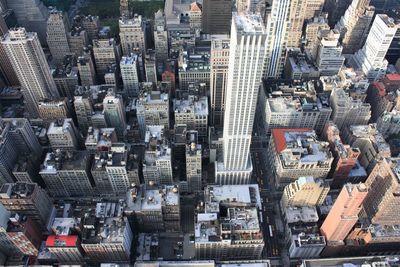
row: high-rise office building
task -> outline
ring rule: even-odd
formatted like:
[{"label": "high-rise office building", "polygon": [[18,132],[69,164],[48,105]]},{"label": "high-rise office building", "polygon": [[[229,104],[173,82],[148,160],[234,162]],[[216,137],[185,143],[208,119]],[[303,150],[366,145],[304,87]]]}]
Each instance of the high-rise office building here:
[{"label": "high-rise office building", "polygon": [[307,8],[308,8],[307,3],[312,1],[308,0],[293,0],[291,1],[290,2],[289,17],[290,25],[288,29],[288,33],[286,45],[287,47],[294,48],[299,47],[301,43],[301,39],[303,27],[305,19]]},{"label": "high-rise office building", "polygon": [[358,148],[360,150],[360,154],[358,159],[361,165],[370,173],[375,164],[375,161],[381,158],[389,158],[391,155],[391,150],[389,144],[385,140],[382,135],[377,129],[376,124],[351,125],[340,132],[344,142],[354,148]]},{"label": "high-rise office building", "polygon": [[203,5],[202,24],[203,32],[211,34],[228,34],[230,31],[231,22],[232,14],[232,1],[228,0],[204,0]]},{"label": "high-rise office building", "polygon": [[[247,259],[252,260],[260,258],[264,246],[263,231],[258,214],[261,205],[259,193],[259,189],[257,185],[223,185],[221,186],[209,186],[204,189],[204,203],[198,208],[194,224],[194,246],[197,259],[231,260],[238,259],[242,260]],[[240,228],[240,232],[235,231]]]},{"label": "high-rise office building", "polygon": [[91,196],[93,193],[92,180],[92,176],[90,172],[91,162],[91,157],[88,151],[81,151],[75,152],[58,150],[54,152],[47,153],[39,173],[44,181],[49,192],[54,197],[76,197]]},{"label": "high-rise office building", "polygon": [[146,40],[146,34],[145,25],[144,21],[140,15],[135,15],[135,17],[131,19],[123,18],[119,20],[119,25],[120,33],[119,33],[122,51],[124,55],[128,55],[131,53],[139,51],[147,51]]},{"label": "high-rise office building", "polygon": [[390,159],[379,159],[370,173],[365,183],[368,188],[368,193],[363,206],[365,213],[373,224],[392,225],[398,224],[400,211],[400,195],[398,194],[400,187],[399,177],[400,175],[400,158],[392,158]]},{"label": "high-rise office building", "polygon": [[202,13],[203,15],[202,9],[202,5],[199,3],[195,1],[190,4],[190,9],[188,12],[189,21],[190,29],[195,32],[203,31],[202,30]]},{"label": "high-rise office building", "polygon": [[331,187],[336,188],[342,187],[345,183],[349,182],[353,183],[357,181],[350,180],[350,172],[356,167],[360,154],[360,150],[356,147],[352,147],[349,145],[343,143],[340,136],[340,132],[337,126],[332,122],[326,124],[324,131],[325,140],[329,142],[332,154],[333,154],[334,160],[332,164],[332,168],[328,177],[328,178],[332,180]]},{"label": "high-rise office building", "polygon": [[57,65],[62,63],[65,56],[71,53],[69,46],[67,37],[67,33],[69,30],[69,24],[67,15],[60,11],[53,9],[50,13],[49,17],[47,21],[47,43],[49,47],[51,54],[53,58],[53,64]]},{"label": "high-rise office building", "polygon": [[79,131],[76,127],[72,119],[67,118],[62,121],[57,121],[51,123],[48,129],[47,134],[51,148],[55,151],[55,150],[60,149],[64,151],[72,151],[79,150],[81,141],[81,137]]},{"label": "high-rise office building", "polygon": [[341,130],[350,125],[363,125],[367,124],[371,116],[371,110],[370,104],[364,102],[359,99],[355,99],[350,96],[344,89],[340,88],[334,88],[331,94],[330,99],[330,104],[333,110],[331,118],[336,125]]},{"label": "high-rise office building", "polygon": [[[125,193],[130,188],[132,184],[140,184],[138,172],[138,165],[134,158],[134,154],[131,153],[131,148],[124,143],[115,143],[110,140],[110,136],[103,137],[98,137],[98,141],[95,154],[95,159],[93,163],[91,171],[96,185],[96,192],[103,195],[106,194],[118,194]],[[103,134],[111,128],[101,129]],[[93,134],[100,133],[96,128]]]},{"label": "high-rise office building", "polygon": [[19,154],[20,153],[30,154],[33,156],[40,158],[42,152],[42,148],[32,128],[30,123],[27,119],[23,118],[3,118],[0,122],[0,126],[3,130],[7,129],[11,139],[13,143],[13,149],[17,148]]},{"label": "high-rise office building", "polygon": [[188,130],[194,130],[198,132],[199,137],[206,137],[208,132],[208,97],[202,97],[198,98],[192,95],[189,95],[188,99],[174,99],[173,104],[175,123],[178,124],[183,124],[187,125]]},{"label": "high-rise office building", "polygon": [[340,193],[328,215],[321,227],[321,232],[325,237],[328,242],[333,241],[343,241],[349,233],[357,221],[358,219],[358,215],[362,208],[362,205],[366,197],[368,192],[367,188],[365,184],[359,183],[361,184],[345,184]]},{"label": "high-rise office building", "polygon": [[[55,209],[52,201],[47,192],[38,185],[34,183],[16,182],[18,183],[7,183],[2,185],[0,192],[0,203],[9,211],[15,213],[20,213],[30,217],[41,226],[42,229],[46,230],[50,228],[55,215]],[[14,204],[18,200],[18,205]]]},{"label": "high-rise office building", "polygon": [[[272,130],[272,132],[269,144],[269,160],[275,176],[276,183],[279,187],[283,187],[295,181],[299,178],[305,176],[311,176],[315,178],[326,178],[331,168],[333,158],[328,146],[328,142],[319,141],[314,130],[307,128],[287,129],[277,128]],[[303,153],[299,151],[304,151]]]},{"label": "high-rise office building", "polygon": [[385,74],[388,66],[388,62],[385,58],[386,54],[395,35],[397,30],[400,25],[395,24],[394,20],[386,15],[382,14],[378,14],[375,18],[368,36],[364,46],[355,54],[353,58],[356,66],[362,70],[369,80],[376,80],[382,78]]},{"label": "high-rise office building", "polygon": [[117,64],[120,58],[119,55],[119,47],[116,42],[113,38],[109,39],[97,39],[93,40],[93,52],[97,74],[99,79],[103,80],[109,66],[113,64]]},{"label": "high-rise office building", "polygon": [[95,67],[91,53],[90,49],[86,49],[82,55],[78,57],[77,63],[79,72],[80,81],[82,86],[88,86],[95,85],[96,83],[96,72]]},{"label": "high-rise office building", "polygon": [[166,28],[165,14],[161,11],[163,10],[158,10],[155,14],[155,19],[154,34],[155,56],[156,56],[157,64],[161,64],[166,62],[168,58],[169,53],[169,49],[168,32]]},{"label": "high-rise office building", "polygon": [[143,164],[143,175],[145,184],[167,185],[171,185],[173,183],[172,166],[172,158],[171,149],[167,143],[164,134],[164,126],[147,126],[145,138],[145,143],[146,149]]},{"label": "high-rise office building", "polygon": [[308,21],[307,20],[305,31],[306,44],[306,48],[311,51],[313,51],[314,47],[316,46],[317,42],[318,41],[317,36],[320,30],[330,30],[330,29],[327,18],[328,16],[326,12],[325,15],[322,15],[318,17],[314,17],[314,18]]},{"label": "high-rise office building", "polygon": [[127,94],[129,97],[137,96],[139,92],[139,86],[138,67],[138,63],[137,56],[133,53],[129,56],[123,56],[120,62],[120,68],[123,85],[124,90]]},{"label": "high-rise office building", "polygon": [[20,0],[16,1],[12,0],[7,0],[7,4],[8,8],[13,10],[16,17],[19,25],[24,28],[29,32],[36,32],[39,40],[42,45],[46,45],[46,36],[47,20],[49,16],[48,10],[41,0]]},{"label": "high-rise office building", "polygon": [[[7,85],[11,86],[15,86],[19,85],[19,82],[15,72],[6,53],[4,50],[3,46],[0,45],[0,80],[1,80]],[[3,16],[0,16],[0,35],[3,36],[7,33],[9,29]]]},{"label": "high-rise office building", "polygon": [[325,0],[307,0],[305,6],[306,4],[305,19],[307,20],[320,16],[322,12],[325,2]]},{"label": "high-rise office building", "polygon": [[316,47],[314,48],[316,51],[315,55],[316,55],[315,59],[319,72],[321,76],[328,76],[337,75],[344,63],[345,59],[342,54],[343,47],[339,43],[339,39],[340,33],[336,30],[324,30],[318,32]]},{"label": "high-rise office building", "polygon": [[146,186],[148,185],[140,186],[136,185],[127,192],[126,204],[128,204],[123,212],[132,218],[137,230],[144,232],[158,232],[162,231],[171,232],[176,232],[180,230],[180,220],[181,216],[180,207],[180,196],[179,189],[176,185],[166,186]]},{"label": "high-rise office building", "polygon": [[86,31],[83,27],[79,26],[73,26],[71,30],[71,31],[68,32],[67,37],[71,53],[72,53],[76,56],[80,56],[83,52],[85,47],[89,46],[89,40],[88,35]]},{"label": "high-rise office building", "polygon": [[312,177],[300,177],[299,179],[290,184],[286,186],[282,195],[281,204],[282,208],[290,206],[313,206],[322,205],[329,191],[329,187],[328,183],[321,179],[315,179]]},{"label": "high-rise office building", "polygon": [[[101,262],[111,261],[116,262],[129,262],[132,251],[131,247],[132,245],[134,236],[127,218],[123,217],[105,217],[95,214],[99,221],[95,228],[85,227],[82,234],[82,247],[85,252],[85,257],[89,257],[92,261],[100,263]],[[113,233],[106,236],[101,236],[105,233]],[[89,225],[92,220],[87,220]],[[99,203],[97,207],[102,204],[104,203]],[[108,207],[104,206],[102,207],[106,208]]]},{"label": "high-rise office building", "polygon": [[81,20],[82,26],[85,30],[87,32],[88,38],[90,43],[95,39],[98,37],[98,33],[100,29],[100,20],[98,16],[94,16],[88,15],[89,16],[85,16],[81,17]]},{"label": "high-rise office building", "polygon": [[41,157],[42,149],[34,133],[28,120],[21,118],[15,118],[13,119],[2,119],[0,122],[0,183],[11,182],[15,181],[16,177],[14,176],[13,171],[17,163],[18,157],[24,155],[29,156],[33,163],[37,163],[37,160]]},{"label": "high-rise office building", "polygon": [[321,133],[325,125],[331,116],[332,110],[329,104],[327,95],[321,94],[317,95],[312,83],[288,84],[280,82],[276,83],[264,82],[260,91],[258,104],[262,119],[264,123],[266,137],[269,136],[273,128],[314,128],[318,135]]},{"label": "high-rise office building", "polygon": [[50,125],[50,123],[57,120],[64,119],[70,117],[70,110],[69,103],[67,98],[61,98],[58,100],[48,100],[40,101],[38,104],[39,116],[43,121],[43,123],[46,127]]},{"label": "high-rise office building", "polygon": [[324,11],[329,13],[328,19],[330,27],[334,27],[340,20],[341,18],[345,13],[349,6],[353,1],[354,0],[325,0],[325,4]]},{"label": "high-rise office building", "polygon": [[12,139],[12,135],[10,130],[9,130],[11,126],[6,124],[0,127],[0,184],[7,183],[11,183],[16,180],[12,174],[12,170],[16,162],[18,155],[18,151],[15,150],[15,145]]},{"label": "high-rise office building", "polygon": [[266,32],[261,19],[260,15],[240,15],[234,14],[232,20],[228,81],[226,93],[226,106],[224,118],[223,155],[223,162],[218,162],[216,168],[216,182],[220,184],[237,184],[248,183],[252,170],[252,165],[250,157],[250,145],[259,88],[267,54],[267,40]]},{"label": "high-rise office building", "polygon": [[91,99],[86,93],[85,95],[79,96],[75,96],[74,99],[74,105],[75,111],[77,118],[78,125],[83,134],[87,133],[88,129],[91,125],[91,116],[92,116],[94,112]]},{"label": "high-rise office building", "polygon": [[138,122],[140,131],[142,136],[145,136],[146,126],[156,125],[160,126],[164,126],[165,129],[169,129],[170,127],[169,113],[170,109],[169,95],[167,93],[163,93],[159,91],[152,91],[150,92],[142,91],[136,103],[137,115]]},{"label": "high-rise office building", "polygon": [[198,142],[197,131],[187,131],[186,154],[186,179],[188,184],[188,188],[189,192],[196,192],[202,190],[202,150],[201,146]]},{"label": "high-rise office building", "polygon": [[62,262],[66,264],[79,264],[84,262],[84,257],[83,259],[84,252],[82,248],[80,238],[76,235],[49,235],[46,240],[46,247],[51,254],[58,260],[56,261]]},{"label": "high-rise office building", "polygon": [[350,5],[340,20],[334,27],[340,32],[341,36],[341,40],[343,47],[343,54],[352,54],[361,48],[367,36],[370,23],[371,23],[374,13],[374,8],[369,5],[370,0],[354,0]]},{"label": "high-rise office building", "polygon": [[225,98],[228,78],[229,60],[229,48],[230,41],[228,35],[217,35],[212,37],[211,44],[210,72],[210,83],[211,117],[210,119],[211,125],[222,129],[223,125],[224,114],[225,108]]},{"label": "high-rise office building", "polygon": [[265,71],[264,76],[268,78],[280,78],[284,67],[284,63],[286,55],[286,46],[287,40],[289,33],[289,23],[290,25],[289,16],[291,0],[273,0],[272,5],[268,8],[268,12],[266,15],[266,22],[265,31],[268,35],[266,47],[267,49],[266,54],[266,58],[267,62],[265,64],[266,68]]},{"label": "high-rise office building", "polygon": [[68,55],[64,57],[64,58],[62,63],[55,68],[50,71],[52,71],[52,75],[58,91],[61,97],[67,97],[69,100],[73,97],[75,89],[79,82],[78,71],[78,67],[76,67],[76,58],[72,55]]},{"label": "high-rise office building", "polygon": [[58,96],[58,93],[43,51],[41,47],[36,33],[29,33],[23,28],[17,28],[12,30],[11,30],[6,34],[1,43],[7,55],[11,62],[13,68],[16,73],[21,85],[21,89],[29,112],[32,117],[38,117],[38,102],[46,98],[53,98]]},{"label": "high-rise office building", "polygon": [[124,134],[127,125],[126,122],[125,108],[122,97],[111,92],[109,92],[103,101],[103,110],[105,119],[108,126],[109,127],[115,128],[117,135],[120,137],[124,136]]}]

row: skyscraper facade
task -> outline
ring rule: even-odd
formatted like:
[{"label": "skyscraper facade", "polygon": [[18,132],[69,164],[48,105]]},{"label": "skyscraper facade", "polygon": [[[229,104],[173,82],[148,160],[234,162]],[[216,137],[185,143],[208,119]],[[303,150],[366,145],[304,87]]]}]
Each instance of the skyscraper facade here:
[{"label": "skyscraper facade", "polygon": [[267,40],[266,49],[267,47],[266,56],[266,65],[264,76],[268,78],[280,78],[284,67],[284,63],[286,54],[287,40],[289,33],[289,16],[291,0],[274,0],[271,7],[269,9],[266,20],[266,32],[268,36]]},{"label": "skyscraper facade", "polygon": [[328,215],[321,227],[321,233],[325,236],[327,241],[343,241],[351,230],[354,225],[358,219],[358,215],[361,210],[363,202],[367,195],[367,187],[361,183],[356,185],[354,184],[346,184],[342,189],[340,193]]},{"label": "skyscraper facade", "polygon": [[260,15],[240,15],[234,14],[232,18],[229,66],[228,75],[228,81],[226,93],[226,103],[223,139],[223,162],[217,163],[216,174],[216,182],[222,184],[237,184],[248,183],[252,169],[252,165],[249,152],[255,112],[260,84],[264,69],[265,59],[267,55],[267,39],[266,32],[261,19]]},{"label": "skyscraper facade", "polygon": [[367,36],[370,23],[371,23],[374,13],[374,8],[369,5],[370,0],[354,0],[350,5],[340,20],[334,27],[340,32],[343,49],[343,54],[350,54],[354,53],[361,48]]},{"label": "skyscraper facade", "polygon": [[387,52],[399,26],[395,24],[393,19],[383,14],[378,14],[375,18],[369,34],[365,43],[362,49],[355,54],[354,59],[356,66],[362,70],[369,80],[376,80],[383,77],[387,71],[388,62],[385,58]]},{"label": "skyscraper facade", "polygon": [[52,10],[50,13],[47,23],[47,43],[53,58],[53,64],[57,65],[62,63],[65,56],[71,53],[70,50],[67,38],[67,33],[69,29],[69,25],[67,16],[60,11]]},{"label": "skyscraper facade", "polygon": [[223,128],[223,122],[225,106],[225,97],[227,85],[228,78],[229,60],[229,47],[230,41],[228,35],[219,35],[214,37],[211,42],[210,74],[210,89],[211,111],[211,124],[216,127]]},{"label": "skyscraper facade", "polygon": [[38,110],[38,105],[39,101],[48,98],[58,97],[58,94],[55,83],[51,75],[49,67],[47,63],[45,55],[40,45],[37,33],[29,33],[23,28],[16,28],[8,32],[1,43],[6,53],[9,58],[14,69],[21,84],[21,90],[24,96],[27,106],[28,111],[32,117],[36,117],[39,115]]},{"label": "skyscraper facade", "polygon": [[126,122],[125,114],[125,110],[122,98],[120,95],[116,95],[113,93],[109,92],[103,101],[104,114],[108,127],[112,127],[115,128],[116,132],[119,137],[123,136],[127,125]]},{"label": "skyscraper facade", "polygon": [[231,21],[232,13],[232,1],[228,0],[203,0],[203,9],[202,26],[204,33],[215,34],[228,34],[230,30]]},{"label": "skyscraper facade", "polygon": [[17,0],[19,1],[11,0],[6,0],[8,8],[13,10],[16,17],[19,25],[24,28],[29,32],[36,32],[41,44],[46,46],[46,36],[47,20],[49,16],[48,10],[41,0]]}]

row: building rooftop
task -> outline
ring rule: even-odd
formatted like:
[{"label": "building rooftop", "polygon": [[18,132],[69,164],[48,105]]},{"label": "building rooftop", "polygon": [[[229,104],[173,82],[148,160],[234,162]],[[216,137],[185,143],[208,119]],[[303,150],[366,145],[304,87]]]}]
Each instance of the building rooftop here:
[{"label": "building rooftop", "polygon": [[366,177],[368,176],[367,172],[363,166],[361,166],[360,161],[359,163],[358,159],[356,163],[348,175],[350,177]]},{"label": "building rooftop", "polygon": [[88,151],[78,151],[74,152],[57,150],[56,152],[47,153],[44,161],[41,167],[40,174],[54,174],[60,171],[73,171],[71,170],[80,171],[86,171],[86,166],[90,156]]},{"label": "building rooftop", "polygon": [[307,247],[320,246],[324,246],[326,245],[326,241],[324,236],[322,236],[315,234],[311,234],[300,233],[300,234],[291,236],[293,241],[294,241],[296,247]]},{"label": "building rooftop", "polygon": [[120,217],[109,217],[102,220],[94,229],[91,221],[87,224],[84,222],[82,238],[82,243],[85,244],[120,243],[124,242],[124,236],[125,226],[126,228],[128,223],[126,218]]},{"label": "building rooftop", "polygon": [[263,21],[260,15],[254,14],[241,14],[239,15],[236,13],[233,14],[233,19],[235,23],[238,30],[239,31],[244,34],[258,34],[262,33],[263,34],[265,33],[265,29],[263,25]]},{"label": "building rooftop", "polygon": [[285,208],[285,215],[287,223],[295,223],[302,222],[306,223],[313,222],[318,222],[319,219],[318,214],[316,207],[294,207],[288,206],[290,207]]},{"label": "building rooftop", "polygon": [[189,96],[188,100],[183,99],[179,100],[180,99],[174,99],[173,106],[174,104],[174,112],[177,113],[192,113],[196,115],[203,116],[207,116],[208,114],[208,101],[207,97],[202,97],[198,98],[193,96]]},{"label": "building rooftop", "polygon": [[137,59],[137,55],[136,55],[132,53],[130,56],[123,56],[121,59],[120,64],[123,65],[131,65],[136,64]]},{"label": "building rooftop", "polygon": [[258,185],[221,185],[209,186],[205,189],[204,196],[204,200],[198,207],[198,212],[195,218],[195,242],[199,243],[208,242],[229,242],[233,244],[242,242],[259,243],[263,242],[262,230],[260,224],[258,215],[261,205]]},{"label": "building rooftop", "polygon": [[318,140],[314,130],[306,128],[300,128],[296,129],[273,129],[272,134],[273,140],[275,143],[276,152],[279,156],[282,163],[286,168],[296,167],[300,164],[316,164],[325,166],[331,162],[333,158],[329,148],[329,144]]},{"label": "building rooftop", "polygon": [[180,56],[179,59],[179,71],[181,72],[202,71],[208,72],[210,69],[210,48],[209,46],[205,47],[198,46],[192,48],[188,50],[184,50]]},{"label": "building rooftop", "polygon": [[7,199],[23,199],[30,198],[33,193],[34,193],[38,186],[36,183],[15,182],[17,183],[7,183],[3,184],[0,188],[0,198]]},{"label": "building rooftop", "polygon": [[198,213],[195,219],[195,243],[220,242],[238,243],[242,242],[257,243],[263,242],[262,230],[261,229],[258,217],[258,210],[254,207],[231,207],[225,209],[224,214],[219,215],[216,213]]},{"label": "building rooftop", "polygon": [[220,210],[220,204],[238,203],[238,205],[253,206],[261,209],[261,202],[259,192],[259,188],[257,184],[252,184],[250,185],[226,185],[218,186],[220,185],[207,186],[204,192],[205,210],[206,213],[219,212]]},{"label": "building rooftop", "polygon": [[160,91],[152,91],[150,92],[144,91],[140,94],[139,99],[139,103],[154,104],[168,104],[169,97],[168,93],[163,93]]},{"label": "building rooftop", "polygon": [[61,135],[65,133],[65,131],[68,131],[72,126],[70,125],[74,125],[72,119],[66,118],[66,119],[53,122],[51,122],[47,132],[48,135]]},{"label": "building rooftop", "polygon": [[99,151],[107,150],[111,147],[112,143],[116,143],[118,141],[117,138],[114,128],[102,128],[98,129],[98,128],[89,127],[88,132],[85,143],[86,148],[88,149],[92,149],[101,150]]},{"label": "building rooftop", "polygon": [[78,226],[78,221],[75,219],[77,218],[55,218],[51,227],[56,236],[66,236],[70,235],[72,230]]},{"label": "building rooftop", "polygon": [[376,125],[377,124],[371,124],[367,125],[355,125],[349,126],[349,131],[353,138],[358,139],[358,138],[369,139],[379,153],[389,154],[390,156],[390,147],[388,143],[387,143],[381,133],[377,130]]},{"label": "building rooftop", "polygon": [[139,187],[135,186],[127,192],[127,206],[126,210],[129,211],[139,212],[157,210],[155,211],[160,211],[164,205],[170,206],[179,205],[179,189],[175,186],[164,186],[160,188],[151,188],[147,189],[145,186]]},{"label": "building rooftop", "polygon": [[79,240],[78,236],[63,236],[49,235],[46,241],[46,247],[76,247],[78,244]]}]

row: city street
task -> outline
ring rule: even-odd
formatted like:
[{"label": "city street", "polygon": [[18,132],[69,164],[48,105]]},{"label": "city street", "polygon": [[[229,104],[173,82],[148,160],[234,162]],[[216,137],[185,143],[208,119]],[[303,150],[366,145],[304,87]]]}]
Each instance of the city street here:
[{"label": "city street", "polygon": [[263,256],[274,261],[273,266],[285,266],[290,263],[286,251],[284,241],[284,228],[279,208],[279,204],[281,196],[281,192],[276,191],[272,172],[268,163],[268,155],[266,139],[263,133],[264,129],[261,118],[260,118],[255,121],[253,138],[251,148],[251,152],[253,167],[252,181],[258,183],[260,190],[260,194],[262,201],[263,227],[263,231],[265,243],[266,243]]}]

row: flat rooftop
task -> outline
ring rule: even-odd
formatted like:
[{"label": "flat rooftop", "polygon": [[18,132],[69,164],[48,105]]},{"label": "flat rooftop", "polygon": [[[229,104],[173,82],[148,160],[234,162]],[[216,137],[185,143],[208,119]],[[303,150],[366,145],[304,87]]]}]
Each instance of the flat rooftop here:
[{"label": "flat rooftop", "polygon": [[235,13],[233,15],[233,20],[234,20],[238,30],[239,31],[243,33],[249,34],[250,33],[256,34],[256,33],[260,34],[264,34],[265,33],[265,29],[263,25],[263,21],[260,15],[252,14],[243,14],[237,15],[239,14]]},{"label": "flat rooftop", "polygon": [[259,192],[259,188],[257,184],[253,184],[249,185],[218,185],[208,186],[205,190],[205,212],[219,212],[219,203],[235,203],[246,204],[250,206],[254,206],[261,209],[261,202]]},{"label": "flat rooftop", "polygon": [[303,206],[305,207],[287,207],[285,210],[285,215],[287,223],[293,223],[302,222],[306,223],[311,222],[318,222],[319,218],[318,213],[316,207],[307,207]]},{"label": "flat rooftop", "polygon": [[273,129],[272,132],[273,141],[275,142],[275,146],[276,152],[279,156],[283,164],[287,167],[293,166],[297,167],[300,164],[321,164],[329,163],[333,159],[327,142],[319,141],[314,130],[306,128],[300,128],[296,129]]}]

